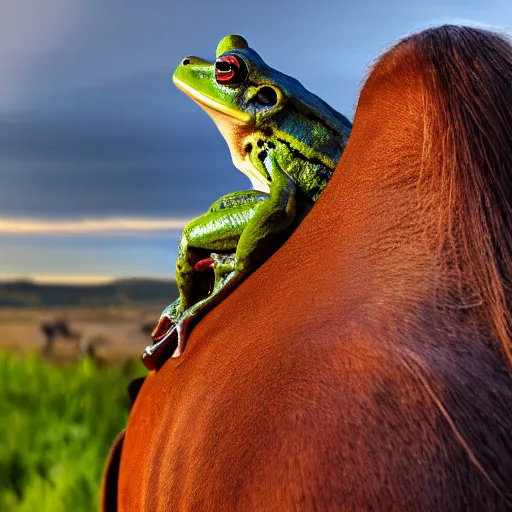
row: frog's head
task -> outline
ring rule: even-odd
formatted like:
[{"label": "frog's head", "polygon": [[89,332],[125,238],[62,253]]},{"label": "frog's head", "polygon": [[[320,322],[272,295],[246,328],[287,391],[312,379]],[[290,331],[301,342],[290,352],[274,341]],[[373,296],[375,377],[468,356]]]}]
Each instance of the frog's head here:
[{"label": "frog's head", "polygon": [[[347,133],[351,123],[319,98],[305,89],[298,81],[268,66],[255,51],[249,48],[247,41],[241,36],[231,35],[222,39],[216,49],[216,59],[213,63],[194,57],[185,57],[177,68],[173,76],[174,83],[204,109],[212,118],[227,142],[230,149],[234,165],[250,178],[255,188],[264,191],[269,191],[268,178],[256,168],[248,154],[248,148],[253,146],[247,142],[257,131],[267,135],[277,127],[296,151],[300,151],[314,145],[309,138],[311,130],[287,114],[292,106],[308,113],[304,119],[311,118],[311,114],[321,119],[323,124],[337,132]],[[333,156],[339,158],[340,154]]]}]

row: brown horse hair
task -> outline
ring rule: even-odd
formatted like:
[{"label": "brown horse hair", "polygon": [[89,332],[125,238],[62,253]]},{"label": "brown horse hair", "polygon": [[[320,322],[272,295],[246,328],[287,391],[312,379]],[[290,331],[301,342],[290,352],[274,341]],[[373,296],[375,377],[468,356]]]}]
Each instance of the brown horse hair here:
[{"label": "brown horse hair", "polygon": [[423,205],[422,219],[426,219],[424,228],[435,242],[434,250],[442,273],[442,286],[435,301],[442,307],[469,312],[476,328],[484,327],[490,338],[497,340],[508,369],[512,371],[512,329],[510,315],[512,280],[512,46],[502,35],[476,28],[447,25],[423,31],[405,38],[382,57],[375,66],[376,72],[393,68],[398,56],[405,56],[419,75],[423,98],[424,124],[423,154],[417,186]]},{"label": "brown horse hair", "polygon": [[402,361],[411,373],[416,376],[445,420],[460,446],[465,452],[471,462],[497,493],[505,500],[510,501],[509,497],[501,490],[499,485],[494,480],[485,469],[468,442],[458,429],[454,420],[443,403],[443,401],[430,384],[425,376],[429,372],[428,363],[418,355],[404,348],[401,351]]}]

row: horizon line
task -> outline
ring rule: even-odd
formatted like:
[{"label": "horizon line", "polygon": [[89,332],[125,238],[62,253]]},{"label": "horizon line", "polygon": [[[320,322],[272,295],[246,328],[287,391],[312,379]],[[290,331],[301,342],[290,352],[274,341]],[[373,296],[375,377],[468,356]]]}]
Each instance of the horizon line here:
[{"label": "horizon line", "polygon": [[51,284],[89,285],[115,283],[113,282],[136,280],[159,281],[175,281],[175,276],[122,276],[100,275],[21,275],[17,276],[0,277],[0,284],[23,282],[29,282],[37,284]]},{"label": "horizon line", "polygon": [[76,219],[49,219],[0,217],[0,235],[62,235],[111,234],[125,232],[144,234],[150,232],[182,230],[190,222],[191,218],[151,218],[129,217],[84,218]]}]

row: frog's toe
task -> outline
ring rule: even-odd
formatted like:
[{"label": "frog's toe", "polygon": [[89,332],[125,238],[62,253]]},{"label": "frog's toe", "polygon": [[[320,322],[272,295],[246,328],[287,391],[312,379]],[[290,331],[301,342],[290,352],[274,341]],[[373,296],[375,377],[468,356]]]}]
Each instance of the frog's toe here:
[{"label": "frog's toe", "polygon": [[164,364],[167,359],[179,357],[183,352],[186,344],[189,325],[192,317],[186,317],[176,323],[163,316],[160,320],[152,335],[154,343],[153,345],[146,347],[142,355],[142,361],[148,370],[157,370]]},{"label": "frog's toe", "polygon": [[161,317],[157,325],[151,334],[151,337],[155,343],[159,342],[169,331],[175,324],[173,321],[166,316],[161,316]]},{"label": "frog's toe", "polygon": [[176,347],[171,357],[176,358],[182,354],[185,347],[186,342],[187,338],[188,326],[190,322],[190,319],[185,319],[181,321],[176,325],[177,338],[177,342]]},{"label": "frog's toe", "polygon": [[154,343],[146,348],[142,355],[142,362],[150,371],[159,369],[163,364],[175,351],[179,343],[179,337],[177,328],[177,324],[166,316],[162,315],[158,324],[151,335]]},{"label": "frog's toe", "polygon": [[141,358],[143,363],[149,371],[158,370],[174,352],[178,343],[178,337],[176,331],[176,326],[173,325],[170,330],[161,337],[152,345],[146,347]]}]

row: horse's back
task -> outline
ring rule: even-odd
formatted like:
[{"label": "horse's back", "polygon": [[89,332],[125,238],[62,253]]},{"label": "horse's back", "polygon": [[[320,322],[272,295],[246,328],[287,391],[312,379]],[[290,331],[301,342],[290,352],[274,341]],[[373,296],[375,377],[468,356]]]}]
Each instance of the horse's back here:
[{"label": "horse's back", "polygon": [[[197,326],[185,359],[169,362],[157,373],[147,378],[132,411],[125,442],[119,491],[120,510],[227,510],[276,511],[305,510],[501,510],[496,493],[468,457],[433,399],[432,391],[398,352],[349,328],[340,336],[303,331],[282,345],[283,333],[253,332],[239,335],[236,318],[216,333],[207,327],[218,323],[213,319]],[[454,487],[452,480],[457,473],[465,478]]]}]

